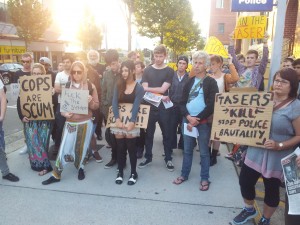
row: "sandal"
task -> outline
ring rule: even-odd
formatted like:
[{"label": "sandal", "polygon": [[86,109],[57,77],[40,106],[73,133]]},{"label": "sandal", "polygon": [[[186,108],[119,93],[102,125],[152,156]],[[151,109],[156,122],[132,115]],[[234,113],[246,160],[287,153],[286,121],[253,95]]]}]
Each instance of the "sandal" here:
[{"label": "sandal", "polygon": [[39,176],[43,176],[49,172],[48,170],[44,169],[45,170],[41,170],[38,174]]},{"label": "sandal", "polygon": [[185,181],[187,180],[181,176],[177,178],[173,181],[173,185],[174,184],[178,185],[184,182]]},{"label": "sandal", "polygon": [[202,191],[206,191],[209,190],[210,182],[208,181],[202,181],[200,184],[200,188],[198,188]]}]

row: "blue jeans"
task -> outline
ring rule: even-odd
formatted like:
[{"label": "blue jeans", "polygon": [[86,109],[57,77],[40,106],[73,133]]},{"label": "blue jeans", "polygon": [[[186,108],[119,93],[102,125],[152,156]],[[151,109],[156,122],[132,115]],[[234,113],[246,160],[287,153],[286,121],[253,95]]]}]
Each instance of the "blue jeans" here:
[{"label": "blue jeans", "polygon": [[[208,147],[210,136],[210,127],[207,122],[203,124],[200,124],[196,126],[197,129],[199,133],[199,136],[197,137],[198,143],[200,150],[201,168],[200,177],[201,181],[208,181],[209,179],[210,158],[209,149],[209,145]],[[187,179],[191,170],[192,163],[193,159],[193,151],[195,144],[195,138],[187,135],[183,134],[184,138],[184,150],[182,168],[181,172],[181,176]],[[187,120],[185,117],[182,122],[187,124]],[[182,123],[182,128],[185,126]]]},{"label": "blue jeans", "polygon": [[9,174],[9,169],[7,163],[5,151],[5,146],[4,133],[2,125],[3,125],[3,122],[0,122],[0,169],[2,173],[2,176],[7,176],[5,175]]},{"label": "blue jeans", "polygon": [[162,132],[163,138],[163,143],[164,147],[165,159],[164,157],[165,162],[173,160],[172,159],[171,154],[172,148],[171,150],[170,131],[170,110],[159,106],[158,110],[150,110],[148,124],[146,131],[145,142],[145,146],[146,150],[145,157],[146,159],[151,161],[153,156],[152,152],[154,135],[156,127],[156,122],[158,122],[160,126]]}]

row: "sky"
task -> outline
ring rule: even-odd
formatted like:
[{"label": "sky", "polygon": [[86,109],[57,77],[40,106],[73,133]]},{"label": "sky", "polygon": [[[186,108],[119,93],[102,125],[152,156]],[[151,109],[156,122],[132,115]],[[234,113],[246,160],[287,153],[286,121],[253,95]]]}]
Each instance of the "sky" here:
[{"label": "sky", "polygon": [[[62,32],[60,39],[64,40],[75,41],[78,27],[83,16],[83,12],[84,4],[88,5],[95,16],[96,21],[104,30],[105,24],[107,24],[107,43],[103,40],[102,48],[118,48],[127,49],[127,27],[124,14],[125,10],[121,0],[91,0],[79,1],[74,4],[74,0],[54,0],[54,7],[53,18],[55,22],[59,24]],[[209,21],[210,5],[210,1],[190,0],[193,10],[194,16],[194,20],[200,24],[201,34],[206,37],[208,34]],[[136,26],[133,26],[132,33],[132,49],[139,49],[148,48],[152,49],[155,44],[159,40],[152,40],[146,37],[142,37],[137,34]]]}]

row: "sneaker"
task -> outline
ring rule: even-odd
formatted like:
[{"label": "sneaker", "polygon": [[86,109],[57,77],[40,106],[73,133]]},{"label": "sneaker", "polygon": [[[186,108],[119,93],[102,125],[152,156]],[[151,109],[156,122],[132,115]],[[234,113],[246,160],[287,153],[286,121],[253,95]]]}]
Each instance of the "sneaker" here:
[{"label": "sneaker", "polygon": [[112,167],[116,164],[116,160],[112,159],[110,159],[112,160],[103,167],[106,169],[108,169]]},{"label": "sneaker", "polygon": [[138,176],[136,172],[135,174],[131,174],[130,178],[129,179],[127,184],[130,185],[134,185],[137,181]]},{"label": "sneaker", "polygon": [[20,155],[25,154],[28,152],[27,146],[26,145],[22,147],[19,152]]},{"label": "sneaker", "polygon": [[121,184],[123,183],[123,174],[122,173],[118,173],[117,176],[116,181],[115,179],[115,183],[120,185]]},{"label": "sneaker", "polygon": [[246,207],[245,209],[244,207],[240,214],[236,216],[233,220],[233,223],[237,225],[243,224],[247,222],[247,221],[256,217],[257,216],[257,212],[255,208],[254,207],[252,212],[247,211]]},{"label": "sneaker", "polygon": [[1,178],[8,180],[12,182],[18,182],[19,180],[19,178],[13,174],[11,173],[10,173],[6,175]]},{"label": "sneaker", "polygon": [[174,171],[174,166],[172,162],[173,161],[167,161],[166,166],[167,169],[169,169],[167,170],[171,172]]},{"label": "sneaker", "polygon": [[93,150],[92,155],[95,159],[97,163],[102,163],[103,161],[103,160],[98,151],[94,151]]},{"label": "sneaker", "polygon": [[81,167],[78,172],[78,180],[83,180],[85,177],[84,171]]},{"label": "sneaker", "polygon": [[50,178],[42,182],[43,185],[48,185],[56,182],[60,182],[60,179],[57,179],[53,176],[50,177]]},{"label": "sneaker", "polygon": [[270,219],[268,220],[263,217],[259,220],[258,225],[270,225]]},{"label": "sneaker", "polygon": [[138,166],[139,168],[143,168],[151,164],[152,160],[146,159],[144,159]]}]

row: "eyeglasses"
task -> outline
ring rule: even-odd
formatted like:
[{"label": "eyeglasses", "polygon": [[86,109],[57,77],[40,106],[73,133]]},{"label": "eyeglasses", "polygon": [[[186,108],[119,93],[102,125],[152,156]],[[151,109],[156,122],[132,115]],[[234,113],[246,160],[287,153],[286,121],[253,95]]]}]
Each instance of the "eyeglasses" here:
[{"label": "eyeglasses", "polygon": [[30,61],[28,61],[22,60],[22,63],[30,63]]},{"label": "eyeglasses", "polygon": [[71,74],[75,74],[82,75],[82,71],[71,71]]},{"label": "eyeglasses", "polygon": [[285,85],[289,84],[289,81],[284,80],[280,80],[276,79],[275,81],[274,79],[274,84],[278,85],[280,82],[281,85]]}]

